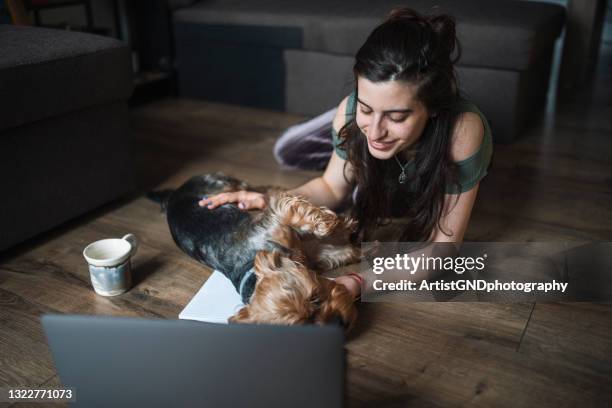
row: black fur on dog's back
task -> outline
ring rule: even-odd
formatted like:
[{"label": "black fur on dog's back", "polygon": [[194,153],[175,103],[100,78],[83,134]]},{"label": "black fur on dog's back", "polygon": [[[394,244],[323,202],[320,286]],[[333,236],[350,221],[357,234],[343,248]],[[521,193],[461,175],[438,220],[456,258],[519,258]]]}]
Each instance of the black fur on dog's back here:
[{"label": "black fur on dog's back", "polygon": [[198,261],[222,272],[238,287],[240,279],[246,270],[251,268],[257,252],[272,245],[265,233],[257,224],[259,213],[240,210],[235,204],[226,204],[211,210],[205,207],[200,207],[198,203],[203,197],[212,195],[225,191],[234,191],[248,188],[248,186],[236,179],[218,173],[213,175],[194,176],[176,190],[165,190],[146,194],[151,199],[159,203],[166,212],[169,227],[175,243],[187,254]]}]

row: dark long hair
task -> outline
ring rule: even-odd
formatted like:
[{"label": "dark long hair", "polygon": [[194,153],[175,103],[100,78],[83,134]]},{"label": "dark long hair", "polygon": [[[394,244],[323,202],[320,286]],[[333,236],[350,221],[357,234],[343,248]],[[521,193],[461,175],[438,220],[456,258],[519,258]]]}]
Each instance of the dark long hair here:
[{"label": "dark long hair", "polygon": [[356,83],[359,76],[374,82],[383,82],[397,80],[416,85],[418,99],[428,110],[430,117],[420,138],[411,149],[416,150],[415,162],[416,172],[412,181],[417,188],[412,193],[400,188],[398,181],[400,169],[395,160],[378,160],[369,153],[366,139],[357,125],[354,117],[343,126],[339,133],[341,141],[340,147],[346,150],[349,163],[353,166],[357,187],[357,194],[352,211],[358,222],[358,228],[351,238],[355,242],[366,240],[377,226],[386,218],[393,216],[404,216],[408,221],[400,237],[400,241],[427,241],[442,215],[447,182],[458,184],[455,164],[450,159],[450,145],[453,129],[459,113],[455,110],[459,96],[454,66],[460,55],[460,48],[456,37],[454,19],[447,15],[426,16],[404,7],[393,10],[387,19],[373,31],[358,51],[353,69]]}]

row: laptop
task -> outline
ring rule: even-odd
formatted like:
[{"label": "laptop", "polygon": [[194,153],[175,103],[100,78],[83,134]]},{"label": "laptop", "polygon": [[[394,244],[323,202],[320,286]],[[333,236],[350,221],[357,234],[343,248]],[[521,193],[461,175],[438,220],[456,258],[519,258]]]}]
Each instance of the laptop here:
[{"label": "laptop", "polygon": [[343,406],[345,358],[343,347],[344,335],[341,327],[252,325],[246,324],[223,324],[175,320],[75,315],[43,315],[42,321],[57,370],[63,386],[73,388],[76,398],[71,407],[232,407],[339,407]]}]

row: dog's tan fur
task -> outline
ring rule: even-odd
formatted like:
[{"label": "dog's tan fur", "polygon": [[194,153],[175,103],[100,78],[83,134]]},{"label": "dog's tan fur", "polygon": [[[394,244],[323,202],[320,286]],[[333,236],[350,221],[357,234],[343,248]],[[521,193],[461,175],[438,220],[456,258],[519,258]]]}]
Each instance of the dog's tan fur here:
[{"label": "dog's tan fur", "polygon": [[229,320],[235,322],[289,324],[318,323],[322,324],[331,322],[339,318],[348,330],[353,324],[357,315],[354,300],[345,287],[317,274],[314,269],[331,269],[360,259],[360,251],[348,243],[347,237],[355,223],[351,220],[340,217],[327,208],[314,206],[305,199],[284,193],[276,193],[271,198],[264,215],[267,219],[266,226],[272,230],[271,236],[275,243],[288,251],[260,251],[255,258],[254,269],[257,276],[257,283],[249,304]]}]

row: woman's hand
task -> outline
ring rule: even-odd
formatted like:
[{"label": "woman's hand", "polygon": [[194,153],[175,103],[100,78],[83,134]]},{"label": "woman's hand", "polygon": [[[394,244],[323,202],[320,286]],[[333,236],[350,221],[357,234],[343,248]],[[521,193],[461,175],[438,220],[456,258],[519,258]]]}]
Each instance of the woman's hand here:
[{"label": "woman's hand", "polygon": [[222,193],[209,197],[203,198],[198,204],[203,207],[205,206],[209,209],[213,209],[221,205],[229,203],[238,203],[238,207],[243,210],[260,209],[264,209],[267,205],[268,198],[265,194],[247,191],[242,190],[242,191]]}]

